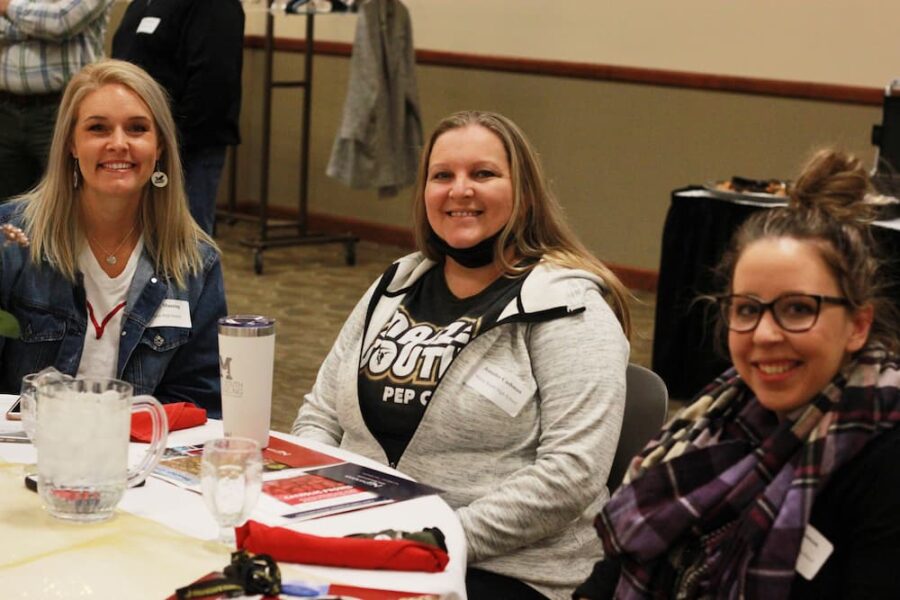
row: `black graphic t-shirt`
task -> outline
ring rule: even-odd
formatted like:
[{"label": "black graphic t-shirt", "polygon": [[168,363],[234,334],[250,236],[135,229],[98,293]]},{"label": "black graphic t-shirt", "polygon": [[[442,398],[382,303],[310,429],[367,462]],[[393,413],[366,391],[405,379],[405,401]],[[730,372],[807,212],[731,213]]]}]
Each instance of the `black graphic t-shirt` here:
[{"label": "black graphic t-shirt", "polygon": [[442,267],[438,265],[412,285],[401,304],[382,329],[372,344],[361,356],[358,380],[361,413],[369,428],[384,449],[391,464],[396,464],[418,426],[434,391],[452,361],[471,340],[494,325],[503,308],[516,297],[525,277],[501,277],[477,295],[462,299],[456,298],[447,286]]}]

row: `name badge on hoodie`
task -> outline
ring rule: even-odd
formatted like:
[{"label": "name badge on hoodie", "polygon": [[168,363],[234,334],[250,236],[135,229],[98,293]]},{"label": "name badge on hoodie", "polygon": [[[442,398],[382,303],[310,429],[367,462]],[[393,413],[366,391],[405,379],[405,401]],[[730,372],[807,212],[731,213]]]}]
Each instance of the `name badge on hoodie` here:
[{"label": "name badge on hoodie", "polygon": [[535,382],[531,379],[524,381],[517,376],[507,372],[495,365],[486,365],[467,378],[466,385],[488,399],[511,417],[516,417],[529,398],[533,395],[536,388]]},{"label": "name badge on hoodie", "polygon": [[191,328],[190,308],[188,301],[173,299],[165,299],[162,303],[148,327],[170,327]]},{"label": "name badge on hoodie", "polygon": [[157,28],[161,21],[161,19],[157,17],[144,17],[140,22],[137,28],[136,33],[153,34]]}]

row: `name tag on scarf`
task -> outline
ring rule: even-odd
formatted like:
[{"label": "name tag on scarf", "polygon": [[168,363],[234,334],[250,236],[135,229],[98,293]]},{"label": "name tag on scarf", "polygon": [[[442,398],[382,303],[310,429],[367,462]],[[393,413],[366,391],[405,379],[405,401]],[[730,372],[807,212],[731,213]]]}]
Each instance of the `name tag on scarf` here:
[{"label": "name tag on scarf", "polygon": [[170,327],[191,328],[190,308],[188,301],[173,299],[165,299],[162,303],[148,327]]},{"label": "name tag on scarf", "polygon": [[796,571],[807,580],[812,580],[825,562],[832,553],[834,548],[832,543],[827,540],[816,528],[811,525],[807,525],[796,564]]},{"label": "name tag on scarf", "polygon": [[466,385],[485,397],[512,417],[516,417],[529,398],[533,395],[536,385],[533,380],[523,381],[517,376],[507,373],[497,366],[487,365],[477,371],[467,380]]}]

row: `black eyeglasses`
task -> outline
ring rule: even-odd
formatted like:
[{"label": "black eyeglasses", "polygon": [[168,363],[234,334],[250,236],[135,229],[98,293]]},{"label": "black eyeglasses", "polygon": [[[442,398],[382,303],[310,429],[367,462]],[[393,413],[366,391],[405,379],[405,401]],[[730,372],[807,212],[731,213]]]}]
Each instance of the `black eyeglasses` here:
[{"label": "black eyeglasses", "polygon": [[717,297],[722,316],[729,329],[736,332],[749,332],[756,328],[766,310],[771,310],[775,322],[786,331],[796,333],[807,331],[816,324],[823,303],[845,306],[852,306],[846,298],[823,295],[790,293],[782,295],[769,302],[764,302],[752,296],[739,294],[725,295]]}]

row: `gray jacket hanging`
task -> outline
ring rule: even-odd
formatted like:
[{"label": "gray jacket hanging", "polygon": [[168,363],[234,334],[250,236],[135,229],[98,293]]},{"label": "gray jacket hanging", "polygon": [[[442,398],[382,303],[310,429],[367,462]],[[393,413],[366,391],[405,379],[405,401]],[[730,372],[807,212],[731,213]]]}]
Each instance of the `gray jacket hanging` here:
[{"label": "gray jacket hanging", "polygon": [[369,0],[360,7],[350,67],[350,80],[340,128],[334,143],[327,171],[328,175],[351,187],[360,188],[378,188],[381,195],[395,195],[398,189],[415,181],[417,162],[423,139],[415,73],[415,56],[409,12],[399,0]]}]

